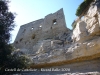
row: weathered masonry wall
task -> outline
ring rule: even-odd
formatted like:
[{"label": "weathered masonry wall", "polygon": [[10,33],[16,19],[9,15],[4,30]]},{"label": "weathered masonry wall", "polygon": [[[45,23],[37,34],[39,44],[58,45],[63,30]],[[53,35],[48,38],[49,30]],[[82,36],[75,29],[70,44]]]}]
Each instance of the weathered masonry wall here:
[{"label": "weathered masonry wall", "polygon": [[65,24],[65,19],[63,11],[63,9],[60,9],[60,10],[54,13],[55,14],[50,14],[46,16],[45,17],[44,21],[43,30],[42,30],[44,35],[43,36],[44,39],[49,38],[55,38],[60,37],[61,34],[65,32],[67,32],[66,23]]},{"label": "weathered masonry wall", "polygon": [[[28,48],[29,49],[39,38],[37,37],[41,35],[40,34],[42,30],[40,26],[43,21],[43,19],[39,19],[41,20],[34,21],[32,22],[21,26],[19,30],[18,34],[15,40],[14,44],[16,48]],[[33,44],[32,45],[32,43],[33,43]]]},{"label": "weathered masonry wall", "polygon": [[18,33],[16,38],[14,42],[14,46],[17,48],[22,49],[27,49],[32,50],[34,45],[40,40],[51,39],[59,38],[61,34],[62,34],[68,30],[66,27],[65,19],[63,11],[63,9],[61,9],[56,12],[52,14],[50,14],[46,16],[45,17],[44,19],[40,19],[26,24],[21,26]]}]

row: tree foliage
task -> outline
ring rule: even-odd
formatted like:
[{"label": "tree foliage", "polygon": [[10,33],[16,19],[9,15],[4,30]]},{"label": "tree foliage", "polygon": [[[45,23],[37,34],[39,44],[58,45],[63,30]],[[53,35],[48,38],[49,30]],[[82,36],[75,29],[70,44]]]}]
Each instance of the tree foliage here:
[{"label": "tree foliage", "polygon": [[2,0],[0,2],[0,68],[3,64],[4,66],[6,62],[5,62],[7,59],[7,55],[8,57],[11,53],[11,47],[12,46],[8,45],[10,37],[10,31],[13,30],[14,24],[13,25],[14,21],[14,17],[13,13],[9,12],[8,10],[8,6],[6,1],[2,1]]},{"label": "tree foliage", "polygon": [[14,26],[15,26],[14,23],[14,19],[15,17],[13,13],[9,12],[8,8],[7,1],[0,1],[0,42],[3,42],[8,43],[10,38],[10,31],[13,30]]},{"label": "tree foliage", "polygon": [[13,55],[11,54],[14,49],[9,43],[10,41],[9,42],[11,35],[10,36],[10,31],[12,31],[13,30],[15,26],[14,21],[15,15],[13,13],[9,11],[8,5],[8,1],[4,0],[0,0],[0,72],[1,74],[0,75],[2,75],[2,72],[4,72],[5,68],[21,68],[26,67],[26,62],[25,64],[26,58],[21,56],[22,57],[15,56],[17,55]]},{"label": "tree foliage", "polygon": [[91,5],[89,4],[95,0],[84,0],[79,6],[76,11],[76,16],[80,16],[83,12],[88,6],[89,5]]}]

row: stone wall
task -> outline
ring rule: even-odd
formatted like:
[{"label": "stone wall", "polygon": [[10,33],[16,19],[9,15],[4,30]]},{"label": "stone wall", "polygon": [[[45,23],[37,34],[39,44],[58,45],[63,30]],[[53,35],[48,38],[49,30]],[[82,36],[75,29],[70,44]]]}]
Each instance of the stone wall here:
[{"label": "stone wall", "polygon": [[22,49],[33,50],[33,46],[37,44],[35,43],[39,43],[37,42],[42,40],[49,39],[53,39],[57,38],[59,39],[61,35],[65,32],[69,33],[67,32],[69,31],[66,27],[65,18],[64,16],[63,9],[61,9],[56,12],[52,14],[50,14],[44,17],[46,18],[38,20],[37,20],[26,24],[21,26],[18,33],[16,38],[14,42],[14,46],[17,48]]},{"label": "stone wall", "polygon": [[42,35],[40,35],[42,32],[42,30],[40,26],[41,26],[41,23],[45,20],[41,19],[39,20],[37,20],[29,23],[21,26],[18,33],[16,38],[14,42],[14,46],[17,48],[21,49],[22,48],[28,49],[32,49],[32,47],[37,41],[38,39],[39,41],[39,37]]},{"label": "stone wall", "polygon": [[43,39],[49,38],[53,38],[60,37],[59,35],[60,35],[65,32],[67,32],[68,29],[66,27],[65,19],[63,11],[63,9],[61,9],[56,12],[52,14],[50,14],[46,16],[45,15],[44,21],[43,30],[43,34],[46,34],[44,35],[43,35]]}]

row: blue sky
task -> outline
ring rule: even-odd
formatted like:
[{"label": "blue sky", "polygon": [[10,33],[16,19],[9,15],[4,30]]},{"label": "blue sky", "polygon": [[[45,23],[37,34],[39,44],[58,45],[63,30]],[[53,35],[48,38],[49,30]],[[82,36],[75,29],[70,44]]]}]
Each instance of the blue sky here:
[{"label": "blue sky", "polygon": [[11,32],[12,36],[11,40],[12,39],[11,43],[12,42],[14,41],[19,29],[21,25],[28,23],[35,20],[43,18],[47,15],[51,13],[53,13],[57,11],[62,8],[63,8],[66,21],[66,24],[68,28],[72,29],[71,25],[73,21],[77,18],[75,14],[77,8],[82,1],[83,3],[83,0],[11,0],[11,2],[9,4],[10,11],[15,12],[17,14],[15,20],[16,27],[15,27],[14,31]]}]

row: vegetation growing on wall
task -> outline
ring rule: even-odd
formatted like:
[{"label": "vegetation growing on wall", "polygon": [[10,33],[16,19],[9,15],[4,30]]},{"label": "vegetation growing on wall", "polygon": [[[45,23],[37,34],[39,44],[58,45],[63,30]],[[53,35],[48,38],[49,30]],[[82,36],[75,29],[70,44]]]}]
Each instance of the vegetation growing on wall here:
[{"label": "vegetation growing on wall", "polygon": [[75,29],[76,25],[76,21],[74,20],[72,24],[73,31]]},{"label": "vegetation growing on wall", "polygon": [[[92,1],[93,2],[95,0],[84,0],[78,7],[76,11],[76,17],[77,15],[80,19],[84,14],[82,13],[85,13],[88,9],[88,8]],[[76,21],[74,20],[72,24],[72,28],[75,29],[76,25]],[[87,10],[86,11],[86,9],[87,9]],[[82,16],[82,14],[83,14],[83,15]]]},{"label": "vegetation growing on wall", "polygon": [[89,5],[91,5],[89,4],[95,0],[84,0],[79,6],[76,11],[76,16],[80,16],[83,12],[88,6]]}]

